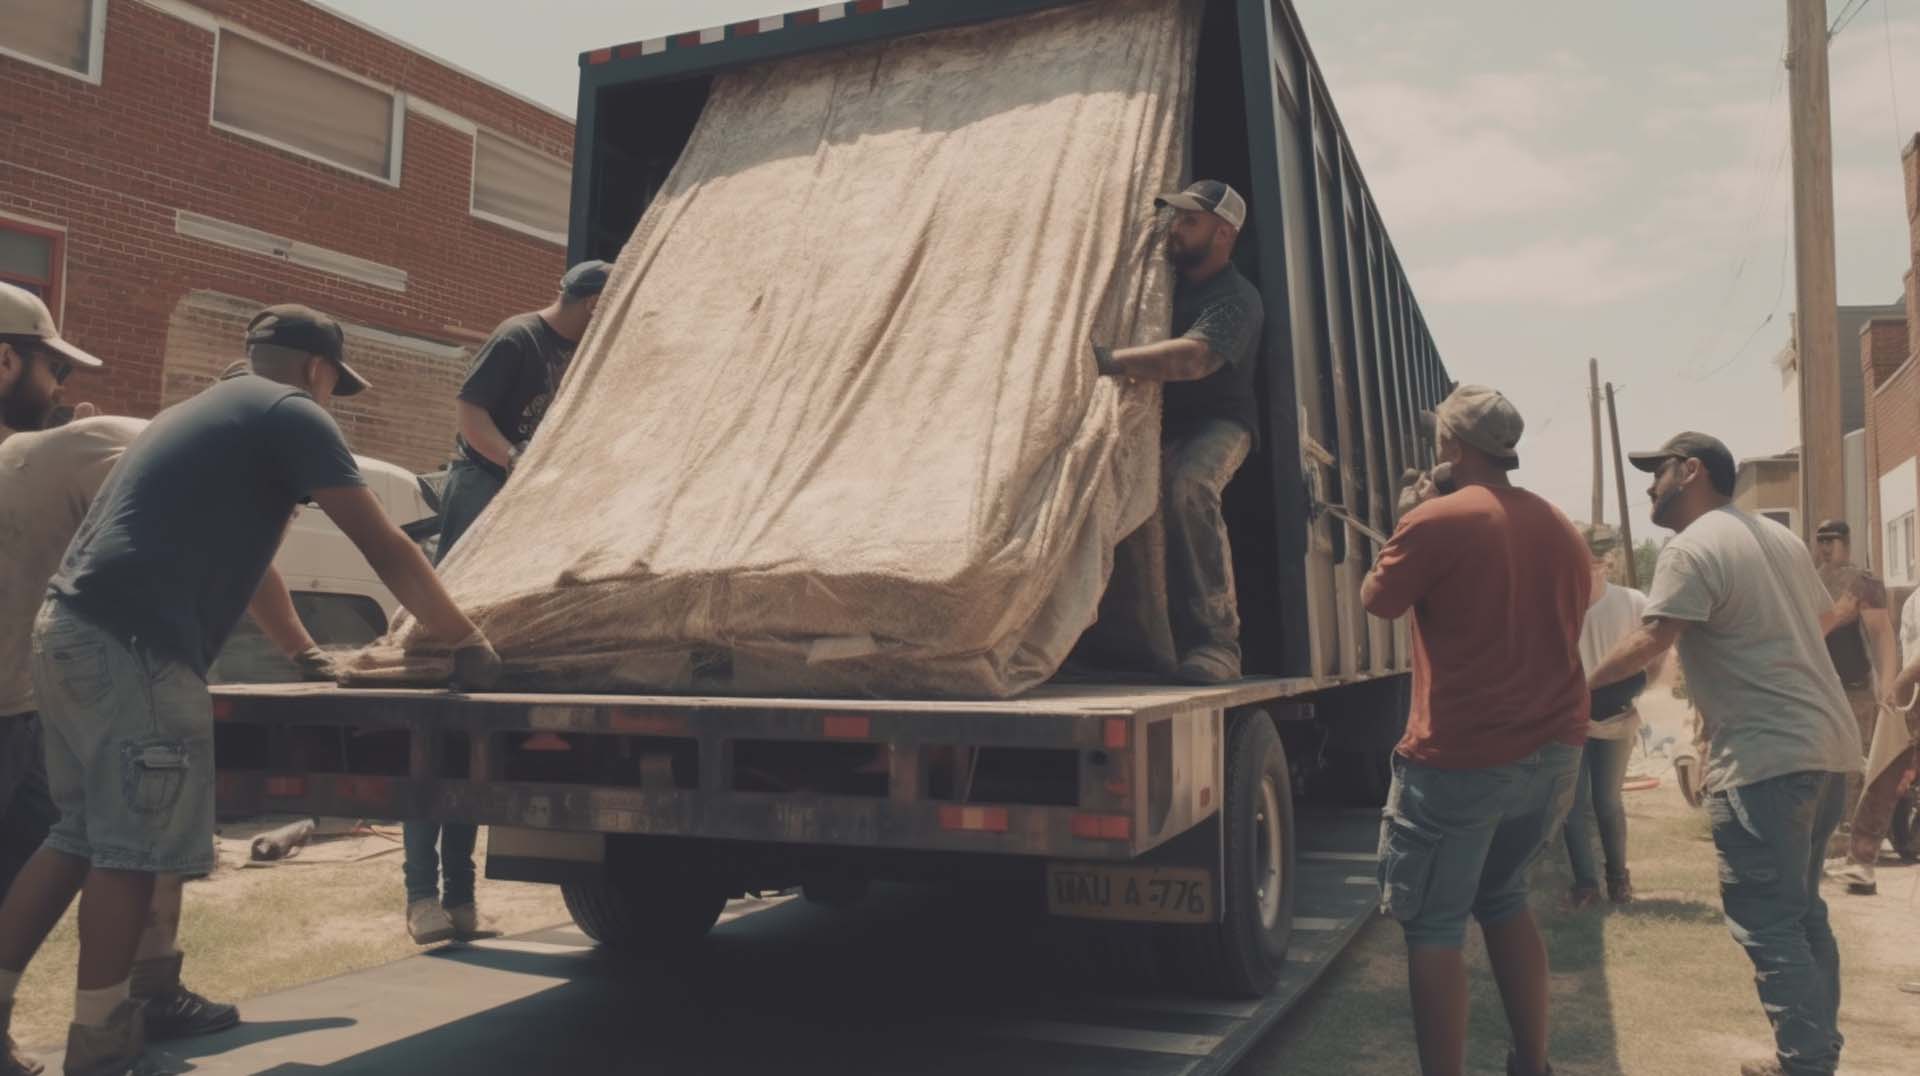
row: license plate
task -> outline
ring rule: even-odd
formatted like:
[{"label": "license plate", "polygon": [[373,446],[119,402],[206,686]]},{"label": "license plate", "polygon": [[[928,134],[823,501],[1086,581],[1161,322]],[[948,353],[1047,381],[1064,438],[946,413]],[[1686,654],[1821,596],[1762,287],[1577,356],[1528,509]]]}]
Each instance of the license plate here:
[{"label": "license plate", "polygon": [[1193,868],[1155,868],[1054,863],[1048,866],[1048,906],[1050,914],[1070,917],[1151,922],[1206,923],[1216,919],[1210,872]]}]

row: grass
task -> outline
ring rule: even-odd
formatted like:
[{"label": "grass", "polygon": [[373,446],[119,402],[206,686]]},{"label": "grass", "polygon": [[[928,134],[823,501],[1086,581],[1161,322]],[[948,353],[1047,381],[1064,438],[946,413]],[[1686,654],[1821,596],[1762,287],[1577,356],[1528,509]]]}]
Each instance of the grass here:
[{"label": "grass", "polygon": [[[1534,908],[1548,941],[1553,967],[1553,1059],[1556,1072],[1571,1076],[1672,1076],[1737,1072],[1739,1062],[1769,1056],[1771,1035],[1754,991],[1752,965],[1730,937],[1720,915],[1716,863],[1703,814],[1687,808],[1670,786],[1629,795],[1631,861],[1639,900],[1623,909],[1568,912],[1562,900],[1570,880],[1557,845],[1534,872]],[[1418,1072],[1398,926],[1376,919],[1339,961],[1325,982],[1248,1060],[1241,1072],[1293,1076]],[[1897,992],[1896,983],[1920,977],[1914,929],[1920,918],[1912,896],[1920,871],[1890,866],[1882,870],[1880,898],[1856,898],[1827,892],[1842,950],[1844,991],[1842,1030],[1849,1038],[1841,1073],[1856,1076],[1911,1074],[1920,1053],[1920,999]],[[1503,1073],[1508,1031],[1476,931],[1469,944],[1472,1014],[1468,1072]]]}]

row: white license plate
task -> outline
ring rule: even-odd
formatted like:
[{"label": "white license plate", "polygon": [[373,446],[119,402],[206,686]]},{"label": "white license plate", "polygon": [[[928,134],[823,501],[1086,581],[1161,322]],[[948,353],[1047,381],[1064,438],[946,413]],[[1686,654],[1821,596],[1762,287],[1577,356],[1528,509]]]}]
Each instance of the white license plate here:
[{"label": "white license plate", "polygon": [[1173,923],[1207,923],[1215,920],[1212,878],[1207,871],[1195,868],[1159,868],[1095,865],[1079,863],[1050,863],[1047,870],[1048,910],[1053,915],[1082,918]]}]

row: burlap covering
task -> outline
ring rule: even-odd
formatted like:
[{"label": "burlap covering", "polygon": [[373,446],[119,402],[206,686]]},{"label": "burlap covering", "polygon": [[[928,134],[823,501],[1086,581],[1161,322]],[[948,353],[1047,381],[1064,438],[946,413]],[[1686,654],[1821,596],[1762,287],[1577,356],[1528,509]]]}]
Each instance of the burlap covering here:
[{"label": "burlap covering", "polygon": [[[504,491],[441,567],[451,591],[504,655],[507,687],[552,690],[676,690],[1009,697],[1051,677],[1095,616],[1119,540],[1154,515],[1158,493],[1158,389],[1097,378],[1087,340],[1126,344],[1165,336],[1172,278],[1160,257],[1151,198],[1181,183],[1199,10],[1180,0],[1106,0],[1013,20],[785,61],[721,76],[677,167],[624,248],[598,314],[532,447]],[[445,674],[416,623],[406,619],[353,663],[353,682],[428,680]]]}]

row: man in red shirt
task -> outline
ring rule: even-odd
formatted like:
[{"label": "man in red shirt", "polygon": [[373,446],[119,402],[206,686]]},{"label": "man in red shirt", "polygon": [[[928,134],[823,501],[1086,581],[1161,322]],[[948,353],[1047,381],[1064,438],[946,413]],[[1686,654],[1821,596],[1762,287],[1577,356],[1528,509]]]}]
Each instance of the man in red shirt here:
[{"label": "man in red shirt", "polygon": [[1414,612],[1413,700],[1405,737],[1396,750],[1393,782],[1383,819],[1379,869],[1383,910],[1401,922],[1409,951],[1409,979],[1423,1071],[1427,1076],[1457,1076],[1463,1072],[1469,996],[1462,949],[1469,913],[1480,922],[1514,1039],[1507,1072],[1524,1076],[1548,1073],[1548,964],[1545,944],[1527,905],[1527,870],[1560,829],[1571,804],[1588,723],[1588,693],[1578,643],[1592,588],[1588,550],[1570,522],[1548,502],[1510,484],[1524,421],[1503,395],[1487,387],[1458,387],[1433,413],[1437,454],[1451,469],[1454,492],[1429,497],[1405,515],[1363,585],[1362,600],[1369,613],[1390,619]]}]

